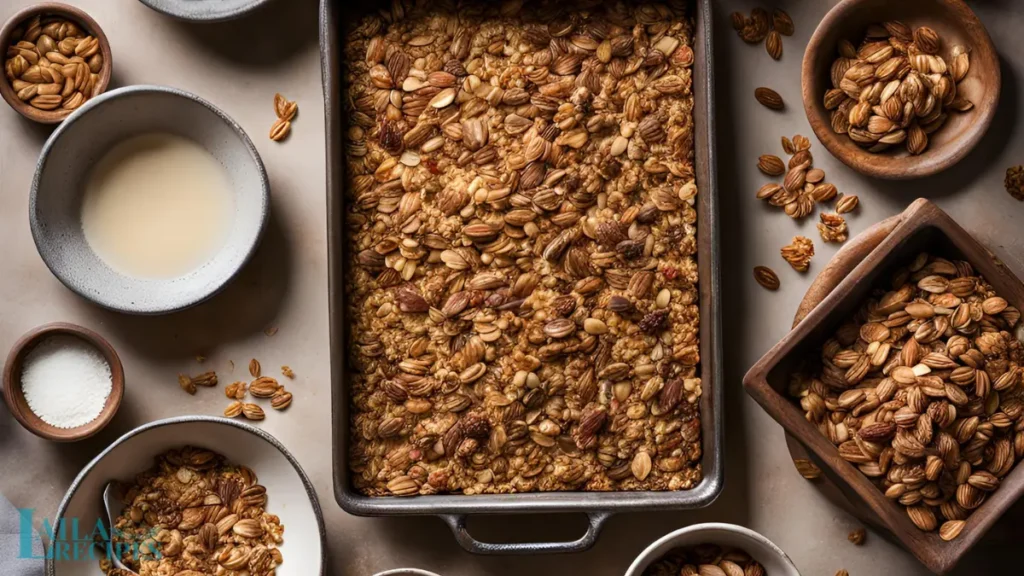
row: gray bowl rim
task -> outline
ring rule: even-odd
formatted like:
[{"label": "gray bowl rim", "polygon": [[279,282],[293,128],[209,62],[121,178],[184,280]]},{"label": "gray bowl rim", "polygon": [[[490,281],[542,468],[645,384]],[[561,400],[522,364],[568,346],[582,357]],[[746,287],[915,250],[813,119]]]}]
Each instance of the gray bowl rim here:
[{"label": "gray bowl rim", "polygon": [[758,542],[773,551],[783,563],[789,566],[795,573],[800,574],[796,566],[784,551],[765,536],[751,529],[736,524],[712,522],[692,525],[675,530],[654,541],[637,556],[624,573],[628,576],[634,573],[652,552],[664,544],[675,540],[684,535],[709,530],[719,530],[736,533]]},{"label": "gray bowl rim", "polygon": [[[83,467],[70,486],[59,504],[54,521],[54,529],[58,530],[67,508],[85,477],[95,466],[118,446],[143,432],[162,427],[188,423],[210,423],[231,426],[254,435],[272,445],[288,460],[300,477],[311,503],[317,522],[321,547],[319,576],[326,575],[327,549],[326,530],[322,511],[315,488],[299,462],[276,437],[258,427],[222,417],[193,415],[174,417],[158,420],[137,427],[118,438]],[[49,553],[54,543],[50,542],[47,546],[45,565],[45,576],[55,576],[55,566]]]},{"label": "gray bowl rim", "polygon": [[396,568],[377,573],[373,576],[411,576],[409,575],[418,576],[440,576],[436,573],[422,569],[416,568]]},{"label": "gray bowl rim", "polygon": [[253,0],[248,4],[235,9],[221,12],[214,10],[207,16],[195,16],[174,9],[175,6],[180,6],[180,0],[138,0],[143,4],[155,11],[181,21],[207,23],[221,22],[240,18],[258,9],[272,0]]},{"label": "gray bowl rim", "polygon": [[[107,309],[128,314],[145,315],[156,315],[172,313],[186,309],[206,301],[222,291],[248,263],[259,246],[269,218],[270,200],[270,183],[264,164],[253,142],[241,126],[223,111],[202,97],[181,89],[166,86],[150,85],[133,85],[108,91],[89,100],[65,119],[47,139],[38,158],[30,189],[29,210],[30,228],[37,251],[51,273],[69,289],[85,299]],[[68,280],[63,273],[54,268],[40,250],[40,223],[36,215],[38,189],[52,149],[60,138],[77,120],[105,102],[125,96],[150,93],[161,93],[189,99],[209,109],[232,129],[246,148],[258,171],[261,183],[261,216],[255,240],[247,247],[245,255],[234,268],[206,293],[191,299],[170,302],[148,308],[135,307],[121,303],[98,302],[93,296],[79,289]]]}]

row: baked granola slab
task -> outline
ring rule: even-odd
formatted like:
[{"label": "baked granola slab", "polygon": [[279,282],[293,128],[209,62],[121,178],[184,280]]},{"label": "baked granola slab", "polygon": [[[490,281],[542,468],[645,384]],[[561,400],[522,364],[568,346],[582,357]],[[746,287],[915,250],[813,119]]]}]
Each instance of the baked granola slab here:
[{"label": "baked granola slab", "polygon": [[692,488],[701,481],[701,442],[695,185],[693,161],[692,22],[682,5],[603,2],[397,3],[358,22],[345,38],[346,196],[349,243],[346,291],[350,328],[351,439],[349,460],[355,489],[368,496],[499,493],[563,490],[676,490]]}]

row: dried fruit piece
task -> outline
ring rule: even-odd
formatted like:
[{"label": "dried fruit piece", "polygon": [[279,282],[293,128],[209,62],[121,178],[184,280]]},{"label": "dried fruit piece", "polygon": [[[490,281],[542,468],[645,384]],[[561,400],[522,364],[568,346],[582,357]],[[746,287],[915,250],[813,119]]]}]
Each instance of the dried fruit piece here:
[{"label": "dried fruit piece", "polygon": [[780,285],[780,281],[776,273],[770,268],[763,266],[756,266],[754,269],[754,277],[758,284],[768,290],[774,291],[779,289]]}]

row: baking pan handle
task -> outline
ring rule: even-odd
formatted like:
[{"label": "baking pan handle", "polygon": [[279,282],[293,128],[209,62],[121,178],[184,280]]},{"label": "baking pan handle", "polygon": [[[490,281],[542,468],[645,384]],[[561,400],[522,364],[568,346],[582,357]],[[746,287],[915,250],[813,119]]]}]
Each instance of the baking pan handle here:
[{"label": "baking pan handle", "polygon": [[468,516],[462,515],[441,515],[442,519],[449,525],[457,541],[466,551],[477,554],[492,555],[514,555],[566,553],[581,552],[589,549],[594,545],[605,522],[612,514],[608,512],[587,512],[588,526],[586,533],[577,540],[565,542],[488,543],[476,540],[469,532],[466,525]]}]

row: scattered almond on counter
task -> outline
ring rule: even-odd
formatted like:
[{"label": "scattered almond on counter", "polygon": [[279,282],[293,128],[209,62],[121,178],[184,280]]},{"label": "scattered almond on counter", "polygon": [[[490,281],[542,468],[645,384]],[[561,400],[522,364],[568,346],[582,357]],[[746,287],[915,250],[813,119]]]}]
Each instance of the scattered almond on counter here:
[{"label": "scattered almond on counter", "polygon": [[792,18],[785,12],[776,8],[770,18],[766,9],[758,7],[752,10],[749,18],[739,11],[731,14],[732,25],[742,40],[750,44],[756,44],[764,41],[766,50],[775,61],[781,59],[783,53],[782,36],[790,36],[794,33],[795,28]]},{"label": "scattered almond on counter", "polygon": [[274,97],[274,106],[277,117],[270,130],[269,136],[271,140],[280,141],[287,137],[290,132],[292,121],[296,115],[298,110],[297,103],[286,99],[278,92]]},{"label": "scattered almond on counter", "polygon": [[760,285],[768,290],[774,291],[779,289],[780,285],[780,281],[776,273],[770,268],[763,266],[756,266],[754,269],[754,275],[755,279]]},{"label": "scattered almond on counter", "polygon": [[774,110],[780,110],[784,109],[784,102],[780,94],[771,88],[763,87],[755,88],[755,98],[759,103],[768,108]]}]

